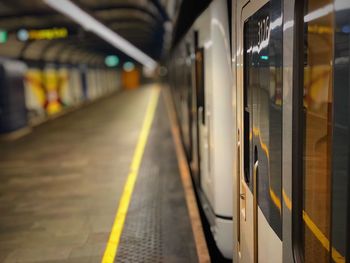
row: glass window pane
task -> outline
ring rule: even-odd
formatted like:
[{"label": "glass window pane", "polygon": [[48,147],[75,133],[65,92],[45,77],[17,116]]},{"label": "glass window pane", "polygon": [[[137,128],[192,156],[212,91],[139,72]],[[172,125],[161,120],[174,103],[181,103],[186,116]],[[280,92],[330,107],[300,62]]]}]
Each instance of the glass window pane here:
[{"label": "glass window pane", "polygon": [[[349,61],[350,53],[350,6],[348,0],[338,0],[335,4],[335,28],[337,28],[334,37],[334,67],[333,71],[334,81],[334,91],[333,134],[333,138],[332,147],[333,151],[332,170],[332,262],[344,262],[347,248],[347,236],[350,230],[347,226],[348,201],[349,167],[349,111],[350,65]],[[336,8],[346,6],[347,3],[348,8]]]},{"label": "glass window pane", "polygon": [[331,0],[310,0],[306,2],[306,13],[304,18],[305,24],[305,45],[304,82],[304,151],[303,160],[304,164],[303,185],[304,189],[303,196],[303,218],[304,226],[303,231],[304,241],[304,256],[305,262],[324,262],[329,262],[330,238],[330,210],[331,188],[332,116],[333,89],[332,68],[334,39],[333,24],[333,4]]},{"label": "glass window pane", "polygon": [[282,43],[282,32],[281,1],[271,0],[245,21],[244,28],[244,149],[244,171],[246,181],[252,191],[254,182],[253,171],[254,164],[258,161],[257,184],[257,193],[258,205],[267,221],[278,237],[282,240],[281,188],[282,140],[282,75],[282,60],[283,56]]}]

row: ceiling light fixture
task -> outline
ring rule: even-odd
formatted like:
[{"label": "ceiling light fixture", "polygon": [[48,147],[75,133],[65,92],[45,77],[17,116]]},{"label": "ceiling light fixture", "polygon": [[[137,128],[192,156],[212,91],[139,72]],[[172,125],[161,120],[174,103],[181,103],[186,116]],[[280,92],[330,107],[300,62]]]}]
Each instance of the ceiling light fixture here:
[{"label": "ceiling light fixture", "polygon": [[158,63],[146,54],[137,48],[128,41],[94,18],[72,2],[68,0],[42,0],[49,6],[61,13],[69,17],[87,30],[94,33],[109,43],[116,48],[120,50],[145,66],[151,69],[155,69]]}]

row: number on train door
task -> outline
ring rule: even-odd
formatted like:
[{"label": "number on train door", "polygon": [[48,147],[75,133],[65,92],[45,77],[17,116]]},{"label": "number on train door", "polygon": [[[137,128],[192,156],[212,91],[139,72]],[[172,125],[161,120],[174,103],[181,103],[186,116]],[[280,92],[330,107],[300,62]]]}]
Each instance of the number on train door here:
[{"label": "number on train door", "polygon": [[242,114],[243,166],[240,182],[240,221],[239,232],[240,240],[239,253],[241,262],[282,262],[282,218],[281,209],[282,147],[282,56],[283,52],[282,39],[282,17],[280,1],[272,0],[268,1],[255,1],[245,6],[242,11],[241,26],[242,24],[240,39],[243,52],[241,59],[243,63],[243,75],[241,79],[241,110]]}]

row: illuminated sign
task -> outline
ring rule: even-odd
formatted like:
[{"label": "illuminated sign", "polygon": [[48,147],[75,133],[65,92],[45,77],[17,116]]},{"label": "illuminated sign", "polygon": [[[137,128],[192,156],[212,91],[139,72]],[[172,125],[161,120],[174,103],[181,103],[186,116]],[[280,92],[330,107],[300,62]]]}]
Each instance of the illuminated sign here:
[{"label": "illuminated sign", "polygon": [[0,42],[1,44],[6,43],[8,38],[8,34],[7,31],[3,30],[0,30]]},{"label": "illuminated sign", "polygon": [[68,36],[68,32],[67,28],[51,28],[47,29],[31,30],[24,29],[20,29],[17,33],[17,37],[20,41],[37,40],[47,40],[63,38],[67,38]]},{"label": "illuminated sign", "polygon": [[105,62],[106,66],[110,67],[114,67],[118,65],[119,63],[119,58],[117,56],[113,55],[110,55],[105,58]]}]

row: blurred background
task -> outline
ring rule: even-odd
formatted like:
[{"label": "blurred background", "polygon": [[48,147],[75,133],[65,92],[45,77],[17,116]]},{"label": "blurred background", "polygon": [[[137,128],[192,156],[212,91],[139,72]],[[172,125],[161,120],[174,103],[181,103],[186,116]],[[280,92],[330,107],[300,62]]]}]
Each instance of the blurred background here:
[{"label": "blurred background", "polygon": [[201,11],[208,5],[209,1],[151,0],[35,0],[2,0],[0,4],[0,110],[0,133],[8,133],[30,124],[40,123],[51,115],[56,115],[66,109],[97,98],[121,88],[132,89],[139,87],[141,83],[153,81],[157,78],[166,76],[167,69],[163,66],[173,47]]}]

